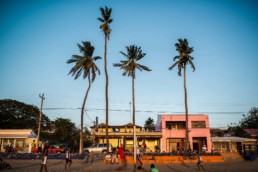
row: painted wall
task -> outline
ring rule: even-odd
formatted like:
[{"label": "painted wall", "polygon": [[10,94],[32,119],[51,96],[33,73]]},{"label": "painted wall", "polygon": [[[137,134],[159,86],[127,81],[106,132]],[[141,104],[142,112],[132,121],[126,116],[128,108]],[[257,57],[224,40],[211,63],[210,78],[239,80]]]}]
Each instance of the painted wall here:
[{"label": "painted wall", "polygon": [[[189,134],[190,148],[193,149],[193,138],[196,137],[205,137],[206,139],[207,145],[207,152],[211,152],[211,147],[212,145],[210,137],[210,128],[209,119],[208,115],[199,114],[197,115],[189,115],[188,117],[189,123],[188,121]],[[156,131],[162,131],[161,148],[162,153],[163,151],[167,152],[168,150],[167,139],[180,138],[185,138],[186,136],[186,130],[184,129],[177,129],[179,130],[173,129],[167,129],[166,126],[166,122],[169,121],[185,121],[185,115],[175,115],[171,114],[173,115],[158,115],[158,117],[156,127]],[[205,121],[206,127],[207,128],[192,128],[192,121]]]}]

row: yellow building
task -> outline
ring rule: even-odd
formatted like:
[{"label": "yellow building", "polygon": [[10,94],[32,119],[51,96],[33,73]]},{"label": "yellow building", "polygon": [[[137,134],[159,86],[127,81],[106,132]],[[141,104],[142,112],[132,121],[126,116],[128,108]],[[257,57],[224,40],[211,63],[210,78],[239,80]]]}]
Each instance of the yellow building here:
[{"label": "yellow building", "polygon": [[[127,150],[131,153],[133,146],[133,123],[129,123],[125,125],[108,126],[109,143],[111,143],[113,147],[116,147],[122,144],[125,146],[125,150]],[[147,146],[147,151],[151,151],[154,152],[155,150],[155,146],[159,146],[160,148],[160,141],[162,136],[161,132],[147,132],[142,130],[142,127],[138,126],[136,126],[136,134],[137,140],[139,145],[143,145],[144,140]],[[106,125],[102,122],[98,127],[92,126],[91,129],[91,133],[93,137],[93,140],[98,143],[106,143]]]},{"label": "yellow building", "polygon": [[5,147],[10,144],[18,150],[18,152],[30,152],[30,146],[32,141],[35,140],[36,140],[37,136],[31,129],[1,129],[0,132],[0,152],[4,152],[5,151]]}]

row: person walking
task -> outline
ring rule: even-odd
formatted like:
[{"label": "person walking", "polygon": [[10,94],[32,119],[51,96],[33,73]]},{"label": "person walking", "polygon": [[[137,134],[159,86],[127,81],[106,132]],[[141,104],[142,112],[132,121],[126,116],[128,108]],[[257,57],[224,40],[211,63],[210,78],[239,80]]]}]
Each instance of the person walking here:
[{"label": "person walking", "polygon": [[138,166],[142,167],[143,165],[141,158],[140,149],[138,145],[136,148],[136,157]]},{"label": "person walking", "polygon": [[203,162],[202,158],[198,152],[197,154],[198,161],[197,164],[198,170],[200,170],[200,166],[204,171],[205,169],[203,166]]},{"label": "person walking", "polygon": [[66,151],[66,160],[65,168],[66,170],[67,166],[69,162],[69,169],[71,167],[72,161],[70,153],[70,148],[68,147]]},{"label": "person walking", "polygon": [[48,151],[49,150],[45,149],[43,154],[42,159],[41,165],[40,172],[42,172],[43,168],[45,169],[45,172],[47,172],[47,161]]}]

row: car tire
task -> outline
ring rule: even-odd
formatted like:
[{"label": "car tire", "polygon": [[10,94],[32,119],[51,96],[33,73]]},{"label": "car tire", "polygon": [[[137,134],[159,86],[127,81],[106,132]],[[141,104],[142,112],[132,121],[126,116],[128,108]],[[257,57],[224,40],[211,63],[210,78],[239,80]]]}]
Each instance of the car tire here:
[{"label": "car tire", "polygon": [[102,153],[107,153],[107,151],[105,150],[103,150]]}]

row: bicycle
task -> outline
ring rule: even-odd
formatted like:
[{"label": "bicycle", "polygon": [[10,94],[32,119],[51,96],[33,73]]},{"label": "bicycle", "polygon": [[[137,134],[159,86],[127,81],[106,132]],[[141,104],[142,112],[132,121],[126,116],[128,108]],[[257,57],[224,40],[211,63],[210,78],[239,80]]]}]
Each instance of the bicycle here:
[{"label": "bicycle", "polygon": [[191,160],[196,160],[197,158],[197,154],[195,150],[190,150],[183,152],[182,156],[184,160],[190,159]]},{"label": "bicycle", "polygon": [[[152,160],[156,160],[154,155],[150,149],[148,148],[141,148],[140,151],[141,155],[141,159],[144,160]],[[149,159],[148,158],[148,156],[151,156],[151,158]]]}]

